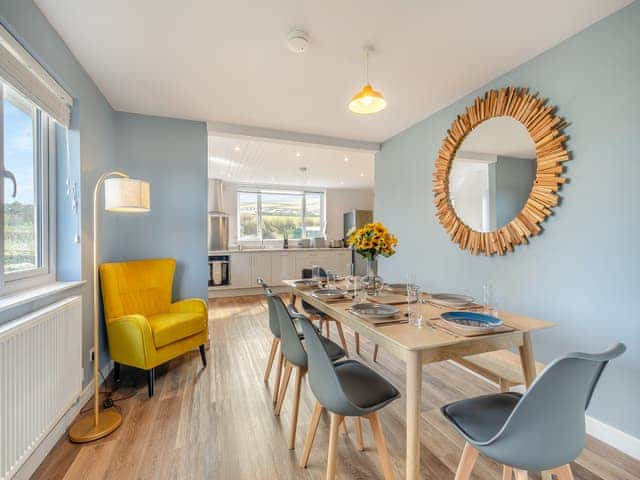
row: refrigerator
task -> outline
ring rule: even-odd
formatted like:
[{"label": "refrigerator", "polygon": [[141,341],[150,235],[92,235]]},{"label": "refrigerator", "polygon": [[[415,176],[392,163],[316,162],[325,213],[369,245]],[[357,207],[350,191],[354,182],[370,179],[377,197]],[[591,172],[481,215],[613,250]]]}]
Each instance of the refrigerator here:
[{"label": "refrigerator", "polygon": [[[352,210],[343,214],[343,224],[344,238],[346,242],[348,232],[353,228],[359,228],[365,225],[365,224],[373,222],[373,211],[369,210]],[[353,250],[352,251],[352,261],[355,265],[355,275],[366,275],[367,261]]]}]

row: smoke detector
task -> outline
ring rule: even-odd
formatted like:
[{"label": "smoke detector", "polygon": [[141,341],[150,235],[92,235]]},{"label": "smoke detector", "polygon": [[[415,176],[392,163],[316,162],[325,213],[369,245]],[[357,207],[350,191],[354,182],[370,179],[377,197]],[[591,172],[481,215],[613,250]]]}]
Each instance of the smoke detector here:
[{"label": "smoke detector", "polygon": [[288,36],[287,43],[289,50],[295,53],[301,53],[305,52],[308,47],[309,40],[309,36],[307,32],[298,28],[294,28],[289,32]]}]

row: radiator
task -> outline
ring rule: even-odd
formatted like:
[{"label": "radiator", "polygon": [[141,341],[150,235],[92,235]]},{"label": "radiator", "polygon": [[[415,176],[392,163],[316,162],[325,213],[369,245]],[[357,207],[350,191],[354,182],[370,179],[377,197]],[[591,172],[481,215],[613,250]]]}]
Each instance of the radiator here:
[{"label": "radiator", "polygon": [[28,457],[78,398],[82,387],[82,352],[81,341],[82,319],[82,297],[74,296],[41,309],[10,322],[0,325],[0,480],[11,479]]}]

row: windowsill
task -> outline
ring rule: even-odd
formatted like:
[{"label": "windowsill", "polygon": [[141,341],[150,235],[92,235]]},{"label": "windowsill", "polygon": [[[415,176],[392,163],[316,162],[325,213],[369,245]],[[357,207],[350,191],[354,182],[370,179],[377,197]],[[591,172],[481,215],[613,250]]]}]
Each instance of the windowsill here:
[{"label": "windowsill", "polygon": [[64,291],[84,285],[87,281],[60,282],[56,282],[45,285],[32,288],[9,294],[0,298],[0,312],[2,312],[43,298],[60,293]]}]

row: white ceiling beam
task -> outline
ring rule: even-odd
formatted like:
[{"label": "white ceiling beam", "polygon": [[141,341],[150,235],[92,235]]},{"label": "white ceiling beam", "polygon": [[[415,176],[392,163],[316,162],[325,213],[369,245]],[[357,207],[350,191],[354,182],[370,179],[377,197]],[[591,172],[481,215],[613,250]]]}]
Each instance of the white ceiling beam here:
[{"label": "white ceiling beam", "polygon": [[311,134],[280,130],[232,124],[221,122],[207,122],[208,135],[213,136],[239,137],[257,139],[267,141],[274,141],[295,144],[304,144],[320,147],[346,150],[351,151],[378,152],[382,146],[378,143],[354,140]]}]

